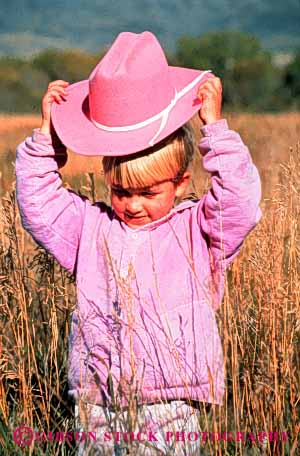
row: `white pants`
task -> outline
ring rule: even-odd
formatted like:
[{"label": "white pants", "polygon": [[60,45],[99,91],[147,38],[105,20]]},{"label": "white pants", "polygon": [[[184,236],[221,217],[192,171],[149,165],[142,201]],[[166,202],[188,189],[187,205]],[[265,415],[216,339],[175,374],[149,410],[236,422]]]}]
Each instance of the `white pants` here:
[{"label": "white pants", "polygon": [[200,454],[200,438],[196,439],[199,432],[199,411],[189,405],[184,401],[172,401],[168,403],[162,403],[140,406],[136,415],[131,417],[129,412],[125,410],[116,413],[111,411],[106,407],[81,402],[74,407],[78,430],[85,438],[79,444],[78,456],[123,456],[127,455],[138,456],[172,455],[177,456],[195,456]]}]

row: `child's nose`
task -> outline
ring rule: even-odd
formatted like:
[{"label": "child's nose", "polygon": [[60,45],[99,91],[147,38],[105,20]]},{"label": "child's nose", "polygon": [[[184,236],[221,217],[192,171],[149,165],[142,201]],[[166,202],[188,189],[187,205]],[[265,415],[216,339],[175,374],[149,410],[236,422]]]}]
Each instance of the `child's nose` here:
[{"label": "child's nose", "polygon": [[140,212],[142,209],[141,199],[139,195],[133,195],[128,198],[127,197],[126,207],[126,211],[132,214],[134,214]]}]

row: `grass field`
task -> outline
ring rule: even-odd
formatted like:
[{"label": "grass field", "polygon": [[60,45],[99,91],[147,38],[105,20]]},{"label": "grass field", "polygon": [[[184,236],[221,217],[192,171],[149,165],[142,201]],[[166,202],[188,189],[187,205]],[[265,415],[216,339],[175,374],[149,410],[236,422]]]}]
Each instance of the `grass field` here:
[{"label": "grass field", "polygon": [[[299,455],[300,407],[300,235],[299,227],[300,205],[300,113],[272,115],[228,115],[230,126],[240,132],[258,166],[263,182],[263,219],[247,239],[242,251],[229,270],[224,300],[217,316],[225,356],[227,388],[223,407],[216,407],[208,417],[203,414],[202,429],[208,432],[243,432],[247,435],[254,434],[256,438],[237,441],[211,440],[204,445],[204,454],[223,455]],[[12,432],[17,426],[25,424],[36,430],[50,431],[74,429],[73,405],[69,401],[67,395],[66,366],[70,318],[75,301],[74,280],[53,259],[49,254],[35,244],[21,226],[14,191],[13,165],[16,145],[39,124],[38,118],[0,116],[0,131],[1,215],[0,223],[0,455],[15,454],[53,455],[74,454],[74,443],[36,442],[24,448],[13,443]],[[83,158],[70,152],[68,163],[61,171],[64,183],[96,199],[107,195],[102,183],[100,158]],[[195,163],[193,188],[200,194],[206,185],[199,160]],[[258,438],[259,432],[266,432],[265,438]]]}]

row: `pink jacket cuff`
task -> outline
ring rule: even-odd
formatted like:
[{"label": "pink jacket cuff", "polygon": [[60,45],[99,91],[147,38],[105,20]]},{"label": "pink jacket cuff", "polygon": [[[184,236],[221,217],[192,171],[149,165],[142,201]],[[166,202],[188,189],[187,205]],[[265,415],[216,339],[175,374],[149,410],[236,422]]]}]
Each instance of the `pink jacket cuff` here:
[{"label": "pink jacket cuff", "polygon": [[203,135],[204,136],[215,136],[227,130],[229,130],[229,127],[226,119],[221,119],[213,123],[205,125],[201,128],[201,132]]}]

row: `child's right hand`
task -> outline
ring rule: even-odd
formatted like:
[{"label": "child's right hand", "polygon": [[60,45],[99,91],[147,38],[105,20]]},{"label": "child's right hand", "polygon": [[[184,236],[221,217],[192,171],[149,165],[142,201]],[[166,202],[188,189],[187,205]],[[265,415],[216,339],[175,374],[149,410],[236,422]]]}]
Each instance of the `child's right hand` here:
[{"label": "child's right hand", "polygon": [[46,135],[51,135],[51,106],[54,101],[60,103],[65,100],[68,94],[66,89],[69,84],[68,82],[61,80],[57,80],[49,83],[47,91],[43,97],[41,106],[42,116],[42,121],[40,129],[40,132]]}]

